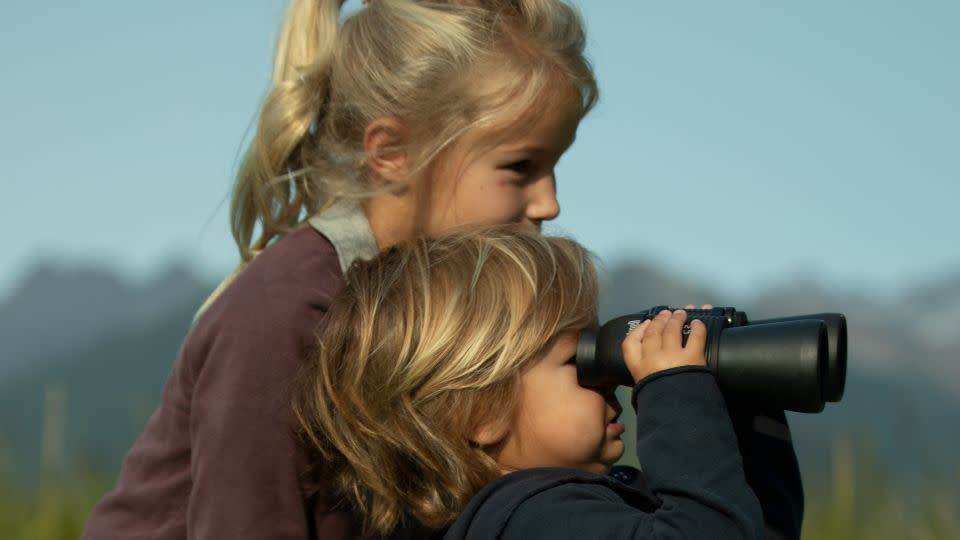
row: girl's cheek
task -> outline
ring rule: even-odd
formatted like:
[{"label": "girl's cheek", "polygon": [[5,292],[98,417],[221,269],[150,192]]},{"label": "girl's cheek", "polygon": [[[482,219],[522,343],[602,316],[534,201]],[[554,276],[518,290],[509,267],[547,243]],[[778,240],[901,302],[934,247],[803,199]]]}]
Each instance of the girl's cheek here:
[{"label": "girl's cheek", "polygon": [[497,217],[500,222],[505,224],[510,223],[517,223],[522,222],[525,216],[524,207],[511,199],[501,199],[497,204],[497,208],[493,209],[493,214]]}]

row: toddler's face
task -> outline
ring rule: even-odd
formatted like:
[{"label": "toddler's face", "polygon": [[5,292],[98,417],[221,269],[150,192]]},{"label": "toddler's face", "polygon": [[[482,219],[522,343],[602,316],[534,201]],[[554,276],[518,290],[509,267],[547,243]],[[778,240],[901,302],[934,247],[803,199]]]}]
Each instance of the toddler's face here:
[{"label": "toddler's face", "polygon": [[617,420],[622,410],[613,393],[613,389],[586,388],[579,385],[574,357],[576,352],[577,336],[573,334],[564,334],[556,337],[541,357],[521,376],[520,395],[516,417],[494,457],[505,471],[539,467],[567,467],[604,474],[624,453],[624,444],[620,438],[624,428]]},{"label": "toddler's face", "polygon": [[553,107],[543,111],[531,125],[527,125],[504,138],[491,148],[486,145],[489,135],[482,129],[476,129],[464,135],[439,161],[430,176],[429,211],[427,233],[436,233],[457,225],[480,223],[484,224],[527,223],[539,227],[542,222],[556,218],[560,210],[556,194],[555,167],[561,156],[574,141],[580,114],[572,107]]}]

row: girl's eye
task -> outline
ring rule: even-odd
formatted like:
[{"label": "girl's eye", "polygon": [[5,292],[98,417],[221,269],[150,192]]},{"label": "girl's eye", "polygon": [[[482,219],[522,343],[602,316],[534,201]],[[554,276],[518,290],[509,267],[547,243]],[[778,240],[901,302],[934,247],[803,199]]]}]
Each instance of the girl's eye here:
[{"label": "girl's eye", "polygon": [[525,159],[523,160],[519,160],[505,165],[500,168],[502,168],[521,175],[526,175],[532,172],[534,167],[533,161],[529,159]]}]

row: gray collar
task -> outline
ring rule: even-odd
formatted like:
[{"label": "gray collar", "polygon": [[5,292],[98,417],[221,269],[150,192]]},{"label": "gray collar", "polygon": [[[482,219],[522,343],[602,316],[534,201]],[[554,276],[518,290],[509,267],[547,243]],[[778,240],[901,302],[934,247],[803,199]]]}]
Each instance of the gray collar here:
[{"label": "gray collar", "polygon": [[322,234],[331,242],[337,253],[341,270],[345,273],[351,264],[358,259],[366,260],[375,257],[379,250],[368,221],[360,206],[355,201],[338,201],[326,209],[315,215],[308,220],[309,224],[316,230]]}]

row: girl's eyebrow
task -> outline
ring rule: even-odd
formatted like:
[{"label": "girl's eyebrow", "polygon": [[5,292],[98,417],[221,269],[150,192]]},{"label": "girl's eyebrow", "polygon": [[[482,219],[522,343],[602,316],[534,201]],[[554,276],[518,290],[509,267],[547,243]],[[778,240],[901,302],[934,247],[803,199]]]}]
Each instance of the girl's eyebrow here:
[{"label": "girl's eyebrow", "polygon": [[506,145],[503,150],[505,152],[521,154],[548,154],[558,151],[562,153],[572,146],[576,139],[576,135],[568,142],[564,142],[556,147],[542,146],[537,144],[525,143],[521,143],[513,147]]}]

